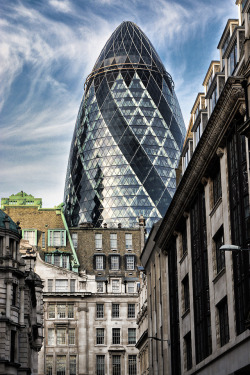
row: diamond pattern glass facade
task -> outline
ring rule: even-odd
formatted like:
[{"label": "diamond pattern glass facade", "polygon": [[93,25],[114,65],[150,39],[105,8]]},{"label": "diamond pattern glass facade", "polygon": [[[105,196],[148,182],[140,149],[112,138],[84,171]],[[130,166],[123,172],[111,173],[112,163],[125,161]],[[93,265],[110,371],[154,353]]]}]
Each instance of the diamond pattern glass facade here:
[{"label": "diamond pattern glass facade", "polygon": [[138,26],[131,22],[123,22],[113,33],[104,47],[91,73],[86,79],[84,96],[80,106],[72,142],[65,185],[65,215],[70,226],[76,226],[82,222],[92,222],[96,228],[106,223],[110,225],[120,223],[124,226],[132,227],[140,215],[145,216],[147,228],[164,215],[175,191],[175,171],[186,131],[180,108],[174,90],[174,85],[171,77],[166,71],[159,57],[148,39]]}]

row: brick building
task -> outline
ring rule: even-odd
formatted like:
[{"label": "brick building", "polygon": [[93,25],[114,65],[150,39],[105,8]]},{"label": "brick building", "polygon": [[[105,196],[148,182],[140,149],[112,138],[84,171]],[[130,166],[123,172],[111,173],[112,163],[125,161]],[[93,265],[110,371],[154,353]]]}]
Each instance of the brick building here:
[{"label": "brick building", "polygon": [[143,217],[139,219],[137,227],[131,228],[123,228],[121,223],[116,227],[93,228],[92,224],[86,223],[74,228],[68,228],[62,210],[61,206],[51,209],[44,209],[40,206],[10,204],[5,204],[4,210],[13,216],[15,220],[19,220],[24,238],[32,243],[33,247],[37,250],[36,271],[40,276],[44,285],[44,344],[39,357],[39,369],[38,374],[54,375],[60,370],[62,374],[78,375],[95,374],[103,375],[107,374],[136,375],[138,363],[138,349],[134,346],[138,338],[137,332],[136,319],[138,311],[138,289],[140,280],[139,259],[144,243],[145,228]]}]

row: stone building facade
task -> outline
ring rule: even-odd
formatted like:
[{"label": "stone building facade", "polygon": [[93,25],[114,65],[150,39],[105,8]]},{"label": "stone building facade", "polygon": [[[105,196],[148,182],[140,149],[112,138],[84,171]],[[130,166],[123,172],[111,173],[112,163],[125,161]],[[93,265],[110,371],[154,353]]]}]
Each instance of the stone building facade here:
[{"label": "stone building facade", "polygon": [[149,352],[149,374],[214,374],[221,375],[250,373],[250,341],[249,320],[250,282],[249,251],[220,251],[222,244],[233,244],[247,250],[250,241],[249,212],[249,91],[248,87],[249,75],[249,17],[250,1],[237,1],[240,16],[239,20],[229,20],[219,42],[220,60],[211,62],[204,80],[204,93],[199,93],[192,109],[188,132],[182,154],[178,179],[178,187],[167,212],[158,228],[153,228],[140,258],[147,274],[147,289]]},{"label": "stone building facade", "polygon": [[43,327],[42,282],[39,276],[33,272],[32,268],[27,265],[21,257],[19,250],[21,235],[20,227],[11,220],[10,217],[0,210],[0,314],[0,374],[5,375],[21,375],[38,374],[38,353],[41,348],[43,339]]},{"label": "stone building facade", "polygon": [[[61,370],[60,374],[81,375],[93,374],[104,375],[110,374],[117,375],[137,375],[138,361],[138,350],[135,345],[138,338],[136,320],[138,309],[138,292],[140,280],[139,258],[144,245],[145,227],[143,217],[139,218],[138,226],[133,228],[123,228],[121,223],[117,228],[112,227],[94,228],[89,222],[75,228],[68,228],[60,206],[54,209],[44,209],[40,207],[30,206],[6,205],[4,209],[19,221],[23,231],[38,233],[29,239],[38,238],[32,247],[37,250],[36,271],[40,276],[44,285],[44,344],[39,357],[39,367],[38,374],[55,375]],[[60,232],[60,236],[54,238],[62,238],[55,244],[49,243],[51,233]]]}]

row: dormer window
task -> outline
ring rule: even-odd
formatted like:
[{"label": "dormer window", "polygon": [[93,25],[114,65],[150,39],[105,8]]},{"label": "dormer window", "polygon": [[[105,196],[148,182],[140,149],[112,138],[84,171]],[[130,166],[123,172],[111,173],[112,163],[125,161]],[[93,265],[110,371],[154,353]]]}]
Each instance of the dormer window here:
[{"label": "dormer window", "polygon": [[215,86],[215,90],[214,88],[211,98],[211,112],[213,111],[215,106],[217,102],[217,86]]},{"label": "dormer window", "polygon": [[197,146],[198,143],[201,137],[202,133],[202,124],[200,123],[197,128],[195,134],[195,145]]},{"label": "dormer window", "polygon": [[232,75],[236,66],[237,62],[237,44],[236,41],[229,55],[228,64],[228,75]]}]

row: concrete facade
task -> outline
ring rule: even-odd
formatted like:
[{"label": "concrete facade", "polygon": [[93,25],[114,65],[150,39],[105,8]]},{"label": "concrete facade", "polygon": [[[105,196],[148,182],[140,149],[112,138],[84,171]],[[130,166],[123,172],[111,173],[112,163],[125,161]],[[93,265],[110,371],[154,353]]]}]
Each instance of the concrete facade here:
[{"label": "concrete facade", "polygon": [[249,288],[249,251],[236,252],[219,250],[223,244],[232,244],[247,248],[250,240],[249,223],[249,97],[246,83],[249,79],[249,17],[250,1],[238,1],[240,20],[229,20],[219,43],[220,60],[211,62],[204,80],[204,93],[199,93],[192,109],[190,122],[178,174],[178,187],[168,210],[161,223],[153,227],[140,259],[147,275],[148,332],[149,338],[149,374],[210,374],[225,375],[250,373]]}]

